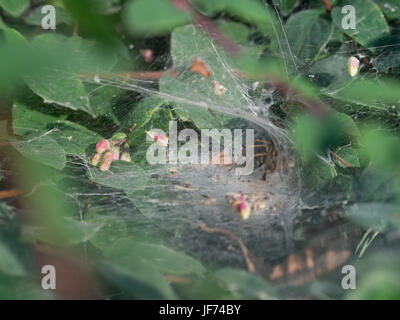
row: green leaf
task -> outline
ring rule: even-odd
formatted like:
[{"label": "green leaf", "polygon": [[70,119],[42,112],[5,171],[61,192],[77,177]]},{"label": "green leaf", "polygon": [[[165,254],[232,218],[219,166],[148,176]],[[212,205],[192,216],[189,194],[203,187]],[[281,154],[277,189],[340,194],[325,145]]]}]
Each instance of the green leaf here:
[{"label": "green leaf", "polygon": [[380,72],[386,73],[390,71],[391,74],[398,74],[400,71],[400,49],[398,45],[400,38],[400,34],[394,33],[389,36],[382,38],[375,42],[376,47],[377,55],[371,62],[374,67]]},{"label": "green leaf", "polygon": [[43,98],[45,103],[55,103],[61,106],[69,108],[73,110],[81,110],[88,113],[93,116],[95,115],[90,106],[88,97],[84,87],[78,76],[71,74],[66,76],[49,70],[48,72],[44,72],[33,76],[28,76],[24,78],[26,83],[30,88],[34,92],[38,95]]},{"label": "green leaf", "polygon": [[258,1],[254,0],[224,0],[225,4],[225,10],[232,15],[239,18],[243,21],[256,25],[261,31],[265,32],[269,31],[272,27],[273,19],[267,7]]},{"label": "green leaf", "polygon": [[218,26],[221,32],[222,32],[235,42],[241,44],[249,46],[252,44],[249,40],[251,34],[255,31],[251,28],[241,23],[234,22],[225,20],[220,20],[222,21],[218,21]]},{"label": "green leaf", "polygon": [[113,135],[111,138],[112,141],[117,141],[122,140],[127,138],[127,135],[123,132],[118,132],[114,134]]},{"label": "green leaf", "polygon": [[275,299],[276,295],[273,289],[268,284],[265,280],[258,276],[247,272],[242,270],[230,268],[224,268],[218,270],[213,274],[222,285],[228,289],[228,291],[232,293],[233,297],[232,299],[260,299],[264,300],[268,299]]},{"label": "green leaf", "polygon": [[125,6],[123,10],[123,20],[130,31],[135,34],[153,35],[157,35],[166,33],[175,27],[183,25],[189,22],[189,16],[187,12],[176,9],[169,1],[163,0],[136,0],[134,1],[130,0]]},{"label": "green leaf", "polygon": [[105,172],[100,171],[98,168],[94,168],[88,171],[87,175],[90,180],[101,185],[127,191],[132,191],[139,190],[145,187],[147,180],[146,176],[140,167],[132,163],[127,162],[123,161],[114,161],[111,166],[109,170]]},{"label": "green leaf", "polygon": [[44,34],[38,36],[31,42],[31,46],[39,53],[43,52],[46,57],[52,63],[46,68],[42,68],[39,72],[24,77],[25,82],[36,94],[43,98],[45,102],[54,103],[75,110],[81,110],[86,112],[93,116],[101,115],[110,112],[110,106],[98,108],[92,107],[89,94],[81,79],[75,72],[94,72],[110,71],[116,62],[116,58],[102,47],[96,44],[82,39],[78,37],[73,37],[69,38],[61,35],[53,34]]},{"label": "green leaf", "polygon": [[400,50],[398,49],[389,49],[391,50],[386,50],[375,59],[372,64],[377,69],[379,73],[380,72],[386,73],[387,72],[388,72],[391,68],[393,73],[399,73],[400,61]]},{"label": "green leaf", "polygon": [[54,139],[51,138],[45,134],[39,135],[39,136],[35,134],[26,136],[21,140],[12,140],[11,143],[15,149],[19,151],[22,155],[29,159],[36,161],[59,170],[61,170],[65,167],[66,163],[66,155],[62,147],[56,143]]},{"label": "green leaf", "polygon": [[380,130],[377,130],[375,126],[370,126],[364,130],[361,139],[361,144],[366,152],[370,157],[373,164],[379,168],[379,173],[386,173],[391,176],[399,172],[400,164],[400,150],[398,146],[400,145],[400,140],[397,135],[392,135]]},{"label": "green leaf", "polygon": [[[181,96],[184,92],[189,99],[182,103],[178,103],[174,104],[174,112],[184,121],[191,121],[200,129],[204,129],[221,128],[226,127],[226,124],[233,119],[233,118],[222,113],[212,111],[211,109],[207,109],[200,106],[193,105],[190,101],[197,102],[201,101],[208,95],[207,91],[212,90],[212,84],[210,80],[202,80],[200,75],[189,75],[186,77],[182,77],[180,80],[170,77],[164,75],[160,81],[160,90],[173,96],[173,98],[167,102],[173,103],[171,100]],[[190,81],[194,81],[198,83],[202,85],[194,91]],[[209,104],[213,96],[207,98]]]},{"label": "green leaf", "polygon": [[124,219],[116,216],[94,215],[84,220],[100,225],[100,228],[94,235],[90,240],[93,245],[103,250],[119,239],[127,236],[127,227]]},{"label": "green leaf", "polygon": [[[61,7],[55,5],[54,7],[56,11],[56,20],[55,18],[56,25],[63,24],[69,25],[72,26],[73,24],[73,19],[71,15],[68,11]],[[41,26],[42,25],[42,21],[45,15],[45,14],[42,13],[42,6],[40,6],[35,9],[31,11],[27,17],[24,20],[25,23],[31,25],[37,26]]]},{"label": "green leaf", "polygon": [[386,203],[371,202],[367,203],[361,203],[350,206],[345,209],[346,215],[349,219],[366,228],[371,228],[383,230],[388,227],[388,225],[396,226],[398,229],[400,226],[399,213],[399,208],[397,204]]},{"label": "green leaf", "polygon": [[28,43],[21,33],[20,34],[17,30],[10,28],[5,28],[3,31],[6,41],[10,44],[16,47],[13,48],[14,50],[19,49],[27,49],[28,45]]},{"label": "green leaf", "polygon": [[128,238],[124,238],[117,241],[106,250],[105,255],[110,258],[129,255],[134,259],[139,260],[143,263],[147,264],[151,267],[165,274],[172,275],[201,274],[205,273],[205,269],[201,263],[191,257],[159,244],[153,244],[134,241]]},{"label": "green leaf", "polygon": [[110,118],[116,124],[120,127],[120,122],[114,113],[113,106],[117,104],[117,97],[124,91],[115,87],[105,86],[101,86],[98,84],[85,84],[85,88],[88,95],[89,101],[91,108],[96,115],[100,116],[104,116]]},{"label": "green leaf", "polygon": [[29,6],[29,0],[0,0],[0,7],[1,7],[9,14],[14,17],[17,17],[21,15]]},{"label": "green leaf", "polygon": [[267,7],[256,0],[222,0],[218,1],[200,0],[194,0],[196,6],[200,8],[202,12],[206,12],[208,15],[213,16],[221,12],[226,12],[235,17],[245,22],[258,26],[260,30],[264,32],[268,31],[272,28],[273,18]]},{"label": "green leaf", "polygon": [[[336,150],[335,151],[336,154],[345,161],[353,167],[356,168],[360,167],[360,162],[357,153],[353,148],[349,146],[344,146],[346,147],[341,147]],[[334,157],[334,162],[335,160],[336,164],[343,168],[347,168],[347,166],[343,163],[335,158]]]},{"label": "green leaf", "polygon": [[385,16],[390,20],[400,20],[400,5],[399,1],[395,0],[375,0],[375,1],[379,6]]},{"label": "green leaf", "polygon": [[52,59],[55,61],[49,61],[50,66],[54,65],[59,68],[64,72],[106,72],[110,71],[116,63],[116,56],[103,45],[93,41],[86,40],[78,36],[68,37],[61,34],[51,33],[45,33],[37,36],[31,41],[31,46],[40,53],[45,54],[48,59]]},{"label": "green leaf", "polygon": [[304,10],[290,16],[285,25],[288,41],[293,54],[298,61],[298,63],[302,66],[312,63],[329,41],[333,33],[334,29],[332,24],[320,16],[320,12],[316,10]]},{"label": "green leaf", "polygon": [[[341,1],[340,6],[334,8],[331,13],[334,24],[344,32],[364,47],[373,46],[375,41],[381,37],[387,35],[389,32],[389,28],[379,7],[371,0],[353,0],[351,1],[347,0],[345,1]],[[343,6],[350,5],[355,8],[356,20],[356,29],[342,29],[342,20],[345,15],[341,11]]]},{"label": "green leaf", "polygon": [[[67,246],[72,246],[88,241],[95,236],[100,229],[101,225],[92,221],[79,221],[74,218],[68,217],[62,217],[60,222],[62,225],[62,231],[64,238],[63,244]],[[53,239],[52,235],[47,232],[48,231],[43,229],[34,230],[35,240],[39,240],[45,243],[52,243]]]},{"label": "green leaf", "polygon": [[150,97],[139,102],[126,117],[126,128],[136,123],[136,126],[133,131],[129,134],[128,143],[136,147],[135,151],[138,147],[142,152],[150,144],[146,142],[146,131],[149,131],[153,129],[159,129],[167,132],[169,125],[169,121],[172,120],[172,115],[170,110],[167,106],[163,106],[164,102],[162,99],[154,97]]},{"label": "green leaf", "polygon": [[87,0],[87,1],[92,8],[97,12],[101,14],[110,14],[117,13],[120,9],[121,5],[120,0]]},{"label": "green leaf", "polygon": [[[334,97],[358,104],[366,104],[366,105],[379,107],[383,103],[384,103],[390,106],[400,102],[399,82],[391,79],[377,82],[376,80],[368,79],[356,79],[341,89],[334,93]],[[386,109],[389,107],[381,106],[380,109]]]},{"label": "green leaf", "polygon": [[336,147],[346,145],[352,143],[357,143],[360,136],[359,130],[353,119],[349,116],[343,113],[337,112],[333,112],[330,116],[323,119],[318,119],[308,116],[303,116],[299,118],[294,130],[296,144],[305,162],[311,161],[315,161],[315,153],[326,152],[327,148],[332,149],[336,149]]},{"label": "green leaf", "polygon": [[20,82],[21,77],[26,74],[36,73],[47,61],[40,55],[38,55],[34,52],[25,39],[18,31],[8,28],[4,28],[1,32],[5,35],[1,45],[0,55],[1,53],[0,64],[0,68],[2,71],[0,74],[0,85],[6,89],[6,94],[8,91],[11,93],[16,84]]},{"label": "green leaf", "polygon": [[53,114],[41,112],[46,110],[45,108],[34,106],[37,108],[32,108],[21,102],[14,102],[12,109],[12,123],[14,134],[19,135],[25,135],[44,131],[48,129],[48,125],[61,118],[65,116],[54,113]]},{"label": "green leaf", "polygon": [[146,264],[142,263],[130,255],[120,257],[116,257],[110,261],[110,259],[102,263],[98,263],[97,267],[104,278],[120,288],[131,297],[138,299],[177,299],[176,295],[163,276],[158,271]]},{"label": "green leaf", "polygon": [[329,182],[338,175],[336,170],[333,164],[326,161],[317,156],[316,156],[311,160],[309,160],[302,171],[302,175],[305,186],[308,190],[317,190],[321,188]]},{"label": "green leaf", "polygon": [[1,281],[0,288],[0,300],[48,300],[55,299],[54,295],[49,290],[45,290],[40,286],[32,280],[21,280],[17,278],[9,278],[5,281]]},{"label": "green leaf", "polygon": [[331,117],[331,121],[332,125],[336,127],[337,133],[336,131],[337,136],[335,140],[338,143],[354,142],[358,140],[361,135],[357,125],[353,119],[348,115],[344,113],[339,112],[335,112]]},{"label": "green leaf", "polygon": [[276,3],[278,7],[280,12],[285,16],[289,15],[291,12],[299,2],[298,0],[277,0]]},{"label": "green leaf", "polygon": [[390,270],[385,270],[385,268],[381,268],[381,270],[374,270],[366,274],[363,274],[362,280],[357,285],[357,290],[352,290],[346,295],[346,299],[353,300],[364,300],[368,301],[373,300],[398,300],[400,295],[400,279],[399,275],[398,270],[394,269]]},{"label": "green leaf", "polygon": [[[222,108],[229,113],[247,112],[245,95],[236,79],[225,68],[221,60],[225,62],[228,58],[223,51],[214,45],[211,39],[202,32],[193,26],[189,25],[174,30],[171,41],[171,53],[175,66],[185,67],[187,71],[178,78],[167,76],[162,77],[160,81],[160,91],[169,95],[166,100],[174,104],[174,112],[179,115],[182,119],[193,121],[198,128],[220,128],[225,127],[228,122],[235,118],[233,115],[226,115],[219,112],[213,112],[206,106]],[[199,59],[207,65],[211,72],[211,76],[207,78],[202,75],[189,70],[195,59]],[[219,95],[215,94],[214,89],[213,81],[217,81],[227,89],[225,94]]]},{"label": "green leaf", "polygon": [[154,97],[150,97],[142,100],[133,108],[127,116],[126,126],[131,126],[133,123],[136,124],[135,131],[145,126],[151,119],[154,112],[158,110],[158,108],[165,102],[160,98]]},{"label": "green leaf", "polygon": [[381,248],[378,250],[374,250],[369,255],[358,260],[355,266],[357,271],[357,289],[347,293],[345,297],[346,299],[369,300],[397,300],[400,295],[400,276],[398,271],[398,267],[400,264],[400,260],[395,248]]},{"label": "green leaf", "polygon": [[101,227],[101,225],[92,221],[79,221],[73,218],[64,217],[63,225],[65,233],[68,235],[66,239],[68,244],[72,246],[81,243],[88,241],[94,237],[97,234]]},{"label": "green leaf", "polygon": [[54,130],[48,135],[52,138],[64,149],[65,153],[75,155],[83,155],[86,153],[86,149],[91,145],[95,144],[101,140],[102,136],[78,124],[65,120],[57,120],[54,124]]},{"label": "green leaf", "polygon": [[306,70],[306,76],[308,76],[309,80],[319,86],[324,87],[322,92],[328,94],[342,88],[349,83],[352,79],[350,75],[347,70],[347,64],[349,57],[340,55],[339,54],[335,54],[323,59],[318,61],[314,63],[311,67]]},{"label": "green leaf", "polygon": [[10,276],[23,276],[27,273],[26,272],[24,267],[14,254],[5,244],[0,241],[0,272]]},{"label": "green leaf", "polygon": [[7,25],[6,25],[0,15],[0,30],[7,29],[8,28]]},{"label": "green leaf", "polygon": [[[53,138],[64,150],[66,154],[84,155],[86,152],[86,148],[96,143],[102,139],[102,136],[78,124],[65,120],[61,120],[67,116],[57,113],[51,108],[41,105],[34,108],[29,108],[24,104],[20,102],[16,102],[13,106],[12,111],[13,129],[15,134],[20,135],[26,135],[36,133],[43,133],[47,132],[47,136]],[[54,111],[51,113],[43,113],[46,111]],[[51,127],[52,131],[48,131]]]}]

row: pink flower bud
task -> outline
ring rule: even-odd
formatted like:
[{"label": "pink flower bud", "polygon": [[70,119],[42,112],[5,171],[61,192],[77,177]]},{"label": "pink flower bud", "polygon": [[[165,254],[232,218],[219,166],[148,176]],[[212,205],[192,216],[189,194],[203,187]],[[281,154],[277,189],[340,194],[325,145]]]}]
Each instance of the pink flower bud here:
[{"label": "pink flower bud", "polygon": [[96,152],[101,154],[102,153],[109,149],[110,148],[110,144],[109,140],[103,139],[99,141],[96,146]]},{"label": "pink flower bud", "polygon": [[118,145],[117,146],[113,146],[111,149],[112,154],[113,156],[113,160],[119,160],[120,153],[120,149]]},{"label": "pink flower bud", "polygon": [[214,91],[215,94],[218,95],[223,95],[225,94],[227,90],[226,87],[225,87],[220,83],[219,82],[214,80],[212,83],[213,83]]},{"label": "pink flower bud", "polygon": [[123,152],[129,152],[129,144],[127,143],[126,142],[123,146]]},{"label": "pink flower bud", "polygon": [[351,76],[352,77],[353,77],[358,73],[359,65],[360,63],[358,59],[354,57],[350,57],[348,60],[348,71]]},{"label": "pink flower bud", "polygon": [[129,152],[129,147],[128,143],[125,143],[123,147],[123,152],[120,159],[123,161],[130,162],[131,162],[131,158]]},{"label": "pink flower bud", "polygon": [[152,131],[148,132],[146,130],[146,132],[149,136],[152,139],[159,145],[165,147],[168,145],[168,136],[165,135],[157,132]]},{"label": "pink flower bud", "polygon": [[120,144],[124,142],[126,140],[127,136],[125,133],[121,132],[118,132],[114,134],[111,138],[111,140],[112,140],[114,144]]},{"label": "pink flower bud", "polygon": [[93,166],[97,166],[98,162],[99,163],[101,156],[101,154],[100,153],[96,153],[93,157],[91,161],[91,163]]},{"label": "pink flower bud", "polygon": [[140,54],[141,54],[143,58],[146,63],[150,63],[153,59],[153,51],[149,49],[144,49],[146,50],[140,50]]},{"label": "pink flower bud", "polygon": [[113,160],[113,153],[111,151],[107,151],[104,156],[100,164],[100,170],[103,171],[107,171],[110,167]]},{"label": "pink flower bud", "polygon": [[244,220],[248,219],[249,216],[251,211],[251,207],[250,206],[243,196],[241,196],[237,198],[233,204],[234,208],[238,211],[242,219]]},{"label": "pink flower bud", "polygon": [[128,162],[131,162],[131,158],[129,154],[130,153],[124,152],[123,152],[121,156],[120,160]]}]

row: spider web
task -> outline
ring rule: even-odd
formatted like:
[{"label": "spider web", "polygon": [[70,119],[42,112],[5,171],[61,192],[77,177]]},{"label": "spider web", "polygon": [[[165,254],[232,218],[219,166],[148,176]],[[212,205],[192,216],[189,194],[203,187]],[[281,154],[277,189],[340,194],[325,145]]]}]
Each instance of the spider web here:
[{"label": "spider web", "polygon": [[[297,249],[294,242],[294,227],[303,210],[310,209],[301,200],[301,182],[291,154],[291,142],[287,131],[275,125],[273,120],[278,119],[270,107],[284,103],[284,96],[280,101],[274,93],[274,88],[255,88],[255,84],[238,77],[232,70],[231,62],[217,45],[208,38],[209,44],[207,51],[195,50],[196,54],[178,58],[185,61],[192,61],[199,57],[205,60],[217,61],[226,78],[219,79],[223,85],[227,82],[233,85],[227,90],[235,90],[236,94],[227,99],[215,95],[213,88],[197,93],[193,90],[198,86],[203,86],[201,77],[194,78],[186,63],[174,66],[180,73],[176,80],[183,86],[181,94],[175,91],[171,93],[160,90],[160,83],[156,80],[141,80],[124,76],[108,78],[96,75],[83,81],[94,88],[90,95],[96,96],[101,88],[113,87],[126,93],[127,100],[114,102],[113,109],[116,115],[123,114],[134,108],[138,101],[150,97],[161,98],[174,109],[191,106],[234,118],[227,129],[254,128],[257,140],[272,141],[278,153],[278,167],[286,167],[268,174],[263,180],[267,167],[257,160],[254,172],[249,176],[237,176],[231,166],[213,165],[187,165],[181,164],[152,166],[148,164],[140,165],[138,172],[132,174],[131,179],[145,176],[145,184],[125,190],[93,182],[91,178],[98,170],[90,165],[91,154],[73,154],[69,155],[63,179],[70,182],[64,193],[78,210],[78,218],[81,222],[90,221],[96,216],[101,217],[99,228],[105,228],[109,218],[113,219],[111,240],[126,236],[150,242],[165,243],[190,255],[197,258],[208,266],[229,266],[247,268],[240,248],[231,238],[220,234],[212,234],[200,229],[203,224],[210,228],[224,229],[237,236],[254,256],[271,262],[281,259]],[[346,45],[334,53],[343,64],[321,90],[324,100],[331,103],[340,105],[332,96],[336,89],[343,84],[347,57],[354,53],[354,49]],[[283,23],[279,16],[278,23],[273,27],[286,73],[298,76],[300,72],[286,35]],[[252,211],[249,220],[243,221],[227,200],[226,195],[231,193],[260,196],[263,207]],[[303,74],[318,81],[325,74],[326,66],[318,62],[303,70]],[[355,117],[384,117],[388,115],[377,110],[376,114],[359,108],[354,113]],[[333,197],[328,201],[320,201],[316,207],[326,208],[343,202],[341,197]],[[155,58],[154,65],[164,64],[171,59],[168,55]],[[118,131],[115,124],[107,124],[103,131],[112,133]],[[110,170],[110,175],[117,174],[113,165]],[[36,190],[32,190],[26,197],[34,196]],[[89,248],[84,244],[86,255]],[[193,32],[199,32],[193,25]]]},{"label": "spider web", "polygon": [[[236,243],[229,237],[208,233],[200,229],[203,224],[210,228],[224,229],[239,237],[250,250],[258,255],[267,254],[274,258],[282,256],[293,247],[291,240],[291,223],[299,212],[298,200],[299,182],[293,164],[285,170],[269,174],[265,182],[262,178],[267,169],[256,161],[256,169],[251,176],[237,176],[232,166],[204,165],[186,165],[180,164],[153,166],[147,165],[143,169],[148,180],[143,188],[112,196],[110,202],[102,203],[101,209],[106,215],[110,212],[120,215],[124,212],[124,222],[135,228],[139,225],[142,233],[142,224],[149,224],[149,230],[154,232],[154,227],[166,232],[168,241],[175,247],[211,265],[246,267],[242,254]],[[112,87],[137,93],[142,97],[156,96],[173,104],[173,110],[177,108],[194,107],[234,117],[236,119],[229,129],[244,128],[254,128],[256,138],[273,142],[278,152],[278,165],[289,159],[288,143],[289,139],[285,131],[272,123],[276,116],[271,113],[270,108],[274,103],[273,90],[258,90],[254,95],[253,84],[240,79],[233,73],[228,60],[217,46],[208,38],[210,44],[205,51],[197,48],[193,56],[178,57],[178,60],[192,61],[199,57],[205,61],[216,61],[225,73],[218,75],[224,85],[229,81],[233,84],[227,90],[236,90],[237,94],[230,98],[216,96],[212,87],[198,93],[194,93],[197,86],[203,86],[201,77],[193,78],[185,63],[174,67],[181,71],[178,80],[185,79],[179,83],[184,87],[181,95],[179,92],[167,93],[159,90],[157,81],[132,79],[105,79],[98,76],[94,79],[85,79],[88,83]],[[260,193],[265,208],[254,211],[248,221],[243,221],[226,199],[226,195],[231,193],[248,195]],[[116,112],[127,105],[118,105]],[[194,33],[199,32],[196,27],[192,27]],[[176,172],[171,177],[171,168]],[[96,203],[93,198],[87,201]],[[211,65],[213,70],[219,67]],[[258,151],[265,151],[261,147]]]},{"label": "spider web", "polygon": [[[233,266],[247,268],[242,253],[235,241],[226,236],[208,233],[200,228],[204,224],[210,228],[224,229],[237,236],[254,256],[268,255],[272,260],[284,256],[287,251],[293,249],[292,236],[292,222],[300,212],[299,201],[299,179],[289,151],[289,138],[285,130],[271,122],[278,117],[269,110],[276,102],[273,88],[262,88],[235,75],[228,57],[211,39],[204,35],[202,40],[210,42],[206,49],[196,49],[194,54],[176,57],[183,64],[174,66],[180,73],[177,80],[183,86],[182,93],[160,91],[158,80],[142,80],[123,76],[110,78],[97,73],[94,77],[84,79],[85,83],[93,87],[91,95],[95,96],[101,88],[111,87],[123,91],[139,100],[149,97],[158,97],[172,105],[172,110],[189,106],[230,116],[234,120],[229,123],[227,129],[254,128],[256,139],[272,142],[277,150],[277,167],[283,166],[288,162],[285,169],[268,174],[265,181],[266,166],[256,159],[254,172],[249,176],[237,176],[232,166],[216,165],[187,165],[181,164],[152,166],[147,164],[141,166],[141,171],[136,175],[145,175],[147,182],[136,189],[125,190],[111,189],[89,181],[99,171],[90,165],[90,155],[69,155],[65,180],[73,180],[72,186],[68,184],[67,197],[73,200],[79,212],[79,218],[83,223],[95,214],[103,217],[106,224],[109,216],[113,218],[113,234],[118,237],[124,234],[134,238],[164,242],[212,266]],[[213,86],[198,93],[194,93],[197,86],[204,87],[202,78],[189,71],[186,63],[200,58],[210,63],[213,70],[220,68],[222,73],[215,76],[231,91],[236,91],[232,96],[216,96]],[[261,209],[253,210],[249,219],[244,222],[225,196],[231,194],[258,195]],[[113,107],[115,114],[123,114],[135,107],[136,103],[134,99],[116,103]],[[169,57],[158,57],[154,64],[167,61]],[[202,33],[196,27],[191,26],[193,33]],[[262,146],[257,148],[255,152],[265,152]],[[114,124],[106,132],[115,130]],[[177,173],[171,177],[171,168]],[[114,174],[112,165],[109,174]]]}]

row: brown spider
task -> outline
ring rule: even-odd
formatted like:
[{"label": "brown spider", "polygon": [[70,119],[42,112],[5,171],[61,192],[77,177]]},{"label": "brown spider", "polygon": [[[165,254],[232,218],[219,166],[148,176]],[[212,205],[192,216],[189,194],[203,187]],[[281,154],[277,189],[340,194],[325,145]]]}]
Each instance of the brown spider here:
[{"label": "brown spider", "polygon": [[[277,151],[272,141],[267,141],[260,139],[255,139],[256,144],[249,146],[246,147],[249,148],[260,149],[264,150],[262,152],[258,152],[254,154],[254,158],[260,158],[262,159],[260,165],[260,166],[265,165],[266,165],[266,170],[263,175],[261,179],[265,181],[267,177],[267,174],[271,174],[272,173],[276,170],[277,166]],[[244,149],[244,153],[246,151],[245,147]]]}]

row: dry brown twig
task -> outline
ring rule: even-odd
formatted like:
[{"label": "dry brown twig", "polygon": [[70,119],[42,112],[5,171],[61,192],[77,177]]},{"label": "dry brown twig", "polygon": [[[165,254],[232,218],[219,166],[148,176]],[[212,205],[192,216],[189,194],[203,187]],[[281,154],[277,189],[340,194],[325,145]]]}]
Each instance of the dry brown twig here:
[{"label": "dry brown twig", "polygon": [[217,233],[222,234],[228,236],[238,244],[241,250],[247,265],[248,271],[252,273],[256,273],[256,269],[253,262],[251,260],[249,256],[248,251],[246,247],[240,239],[234,234],[227,230],[218,228],[209,228],[205,225],[207,224],[202,224],[201,227],[202,230],[208,233]]},{"label": "dry brown twig", "polygon": [[[186,0],[168,0],[179,10],[188,12],[191,16],[194,25],[196,25],[200,28],[219,44],[226,52],[232,55],[237,55],[240,51],[240,46],[230,39],[222,32],[218,28],[214,21],[209,18],[198,11],[193,4]],[[262,80],[266,81],[271,80],[270,84],[274,86],[279,93],[294,103],[305,109],[313,115],[319,118],[325,116],[329,110],[323,103],[317,100],[306,97],[290,84],[283,80],[275,79],[269,79],[263,76]],[[172,77],[176,77],[180,74],[173,68],[163,71],[132,72],[112,73],[102,73],[96,75],[106,79],[112,79],[119,78],[126,82],[130,79],[147,80],[157,80],[166,74]],[[93,78],[95,74],[81,73],[79,76],[83,78]],[[331,3],[327,0],[323,1],[329,13],[332,8]],[[247,75],[233,71],[237,76],[250,79]]]},{"label": "dry brown twig", "polygon": [[328,1],[330,0],[322,0],[323,3],[328,13],[330,13],[332,9],[332,4]]},{"label": "dry brown twig", "polygon": [[358,169],[354,167],[350,164],[347,162],[342,158],[332,151],[330,149],[330,154],[347,167],[352,169],[358,174],[360,173]]},{"label": "dry brown twig", "polygon": [[218,28],[214,21],[209,18],[198,11],[193,5],[193,4],[186,0],[169,0],[178,10],[186,11],[190,13],[192,19],[194,24],[198,26],[207,34],[217,42],[222,47],[229,53],[233,55],[238,53],[240,50],[240,46],[234,42],[222,32]]},{"label": "dry brown twig", "polygon": [[171,275],[165,275],[164,277],[167,282],[172,283],[182,284],[186,284],[186,285],[191,283],[191,279],[190,278],[182,277]]},{"label": "dry brown twig", "polygon": [[6,190],[0,191],[0,199],[3,199],[16,197],[22,194],[22,191],[17,189],[9,189],[11,190]]}]

